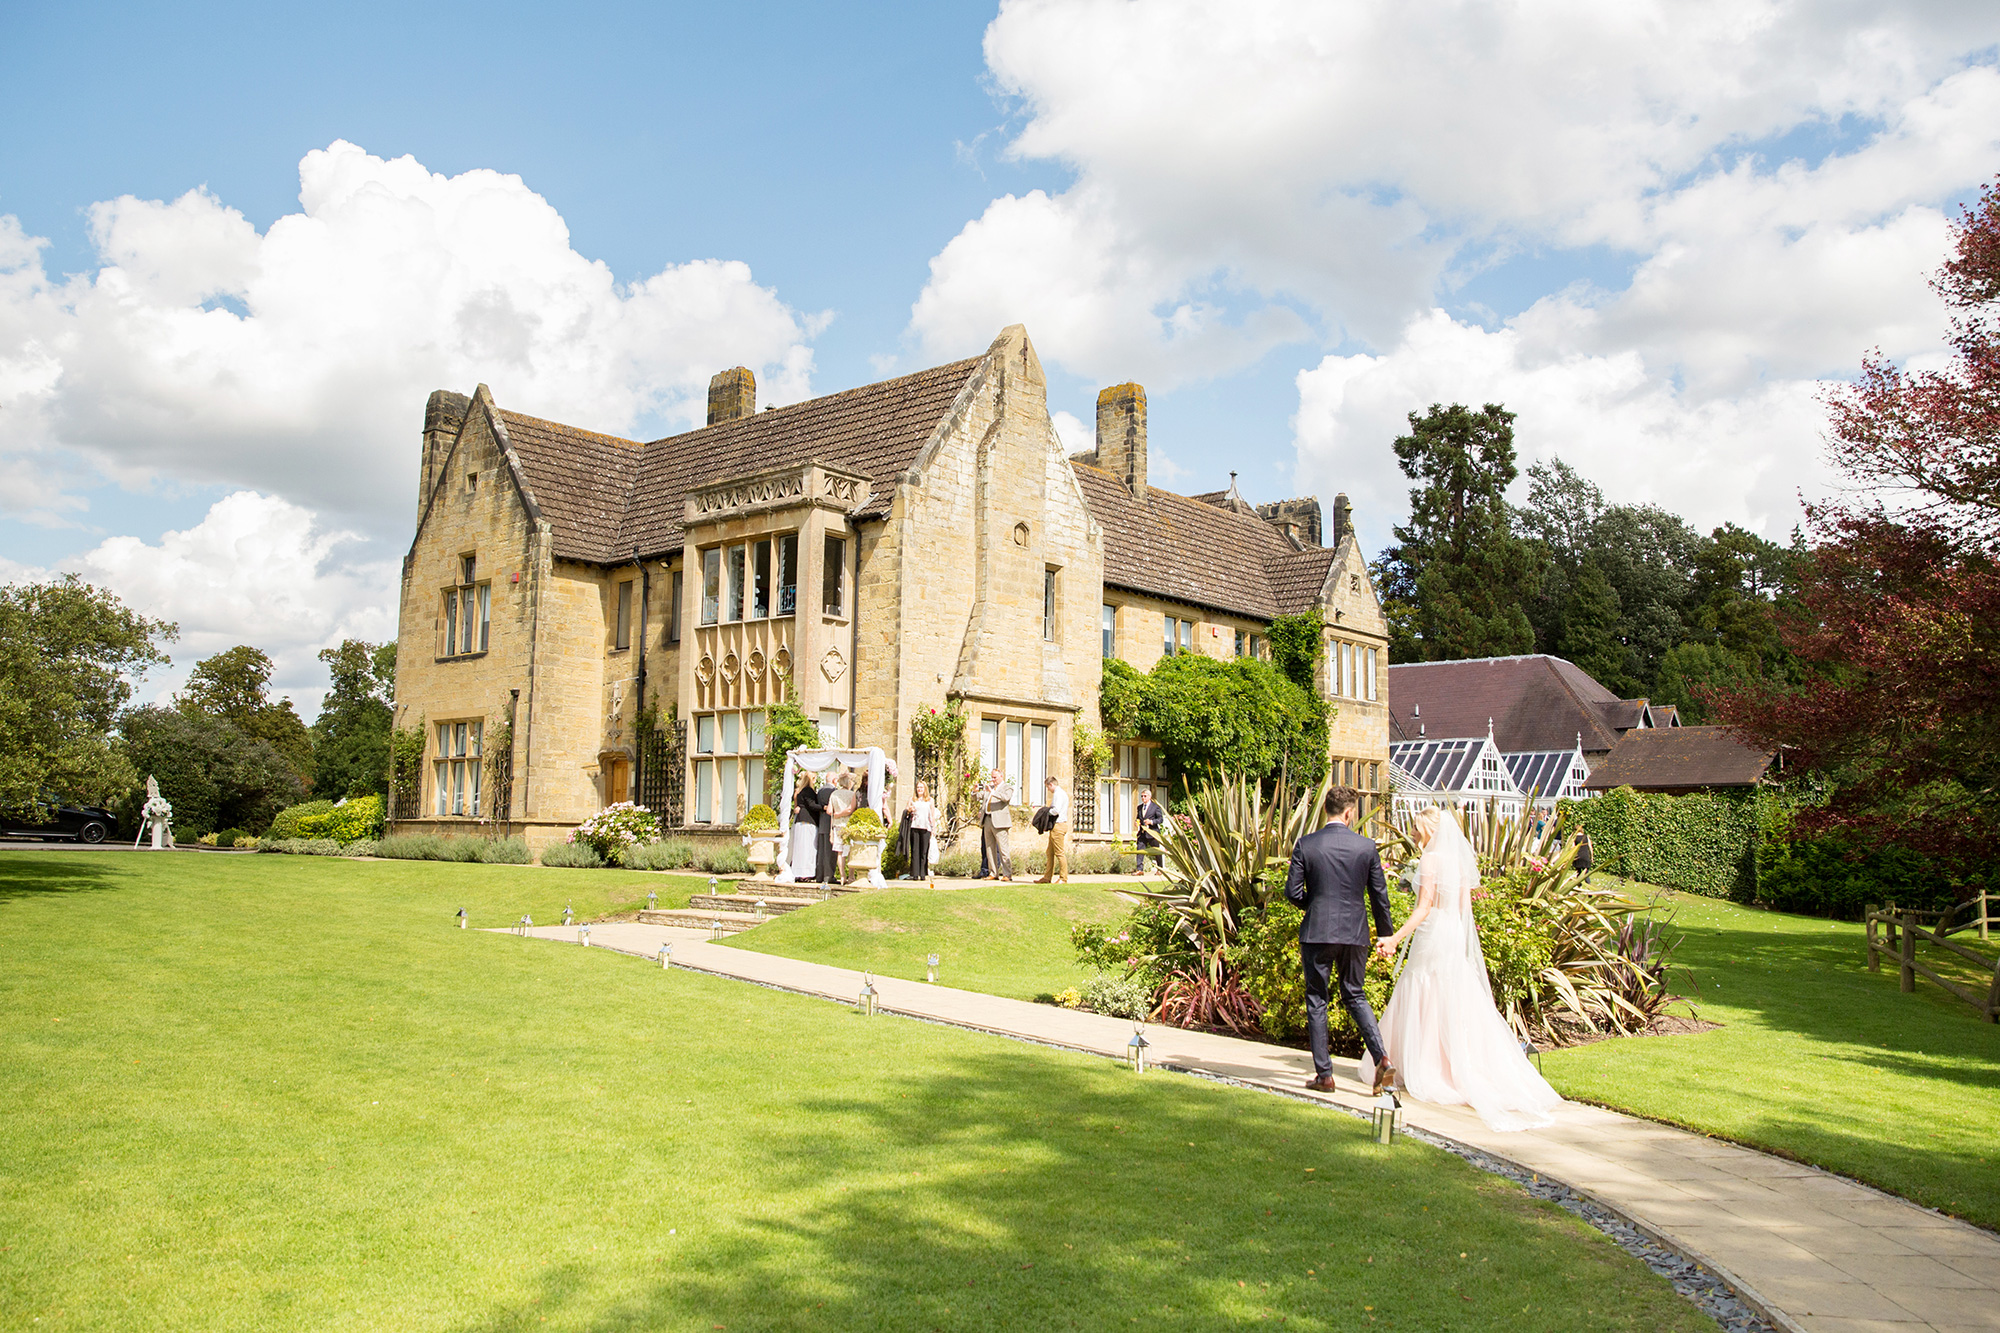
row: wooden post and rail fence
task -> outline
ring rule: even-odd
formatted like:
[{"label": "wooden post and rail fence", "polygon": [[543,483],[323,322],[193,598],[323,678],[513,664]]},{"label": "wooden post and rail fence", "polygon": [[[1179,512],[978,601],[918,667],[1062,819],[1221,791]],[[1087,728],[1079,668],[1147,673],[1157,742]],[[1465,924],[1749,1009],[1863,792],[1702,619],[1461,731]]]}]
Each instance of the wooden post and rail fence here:
[{"label": "wooden post and rail fence", "polygon": [[[1980,1012],[1987,1022],[2000,1023],[2000,963],[1947,937],[1976,930],[1981,942],[1989,941],[2000,920],[1994,917],[1992,896],[1983,891],[1978,897],[1944,911],[1918,911],[1868,904],[1865,910],[1867,964],[1870,972],[1879,972],[1882,956],[1891,956],[1899,967],[1901,992],[1913,993],[1918,973]],[[1993,973],[1993,980],[1984,995],[1940,975],[1917,960],[1916,947],[1919,939],[1963,957],[1982,971]]]}]

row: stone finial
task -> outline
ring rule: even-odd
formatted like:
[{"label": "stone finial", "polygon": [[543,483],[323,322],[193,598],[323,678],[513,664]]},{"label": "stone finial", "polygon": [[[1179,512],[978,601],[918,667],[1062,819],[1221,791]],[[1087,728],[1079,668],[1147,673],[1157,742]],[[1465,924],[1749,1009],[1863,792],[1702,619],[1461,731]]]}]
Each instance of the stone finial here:
[{"label": "stone finial", "polygon": [[738,366],[718,373],[711,378],[708,390],[707,425],[753,416],[756,410],[756,385],[753,372],[746,367]]},{"label": "stone finial", "polygon": [[1144,499],[1147,492],[1147,419],[1146,396],[1143,387],[1136,383],[1126,383],[1104,388],[1098,396],[1096,425],[1097,465],[1122,480],[1135,498]]}]

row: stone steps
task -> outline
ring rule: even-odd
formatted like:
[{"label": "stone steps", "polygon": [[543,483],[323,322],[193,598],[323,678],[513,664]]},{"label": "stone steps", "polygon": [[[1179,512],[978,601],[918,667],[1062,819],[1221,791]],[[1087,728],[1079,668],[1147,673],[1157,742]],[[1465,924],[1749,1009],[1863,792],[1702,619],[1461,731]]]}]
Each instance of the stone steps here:
[{"label": "stone steps", "polygon": [[734,934],[753,928],[770,920],[770,916],[759,916],[746,912],[716,910],[700,911],[689,909],[642,909],[637,917],[642,924],[676,927],[693,930],[710,931],[719,926],[721,934]]},{"label": "stone steps", "polygon": [[718,911],[757,914],[759,901],[764,904],[762,914],[766,916],[783,915],[820,902],[818,897],[771,896],[737,893],[733,894],[695,894],[690,899],[690,909],[698,911]]}]

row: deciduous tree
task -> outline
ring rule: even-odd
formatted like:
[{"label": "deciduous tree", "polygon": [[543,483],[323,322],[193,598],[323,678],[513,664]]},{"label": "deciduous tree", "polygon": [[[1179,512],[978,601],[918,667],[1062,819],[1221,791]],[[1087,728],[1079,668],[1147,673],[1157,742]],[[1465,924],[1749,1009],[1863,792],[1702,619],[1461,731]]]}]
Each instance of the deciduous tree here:
[{"label": "deciduous tree", "polygon": [[392,716],[389,701],[394,675],[395,644],[375,645],[349,638],[335,648],[322,649],[317,657],[329,667],[331,683],[311,732],[314,758],[314,792],[333,800],[348,795],[379,794],[386,798]]},{"label": "deciduous tree", "polygon": [[311,784],[314,774],[312,738],[288,697],[272,703],[267,696],[275,665],[265,652],[242,644],[198,662],[175,702],[180,711],[225,719],[250,738],[266,741],[285,757],[302,781]]},{"label": "deciduous tree", "polygon": [[158,645],[177,636],[175,625],[138,614],[113,595],[71,575],[49,582],[0,587],[0,807],[25,814],[48,791],[70,801],[110,802],[123,795],[137,777],[110,739],[118,714],[131,697],[130,674],[170,662]]}]

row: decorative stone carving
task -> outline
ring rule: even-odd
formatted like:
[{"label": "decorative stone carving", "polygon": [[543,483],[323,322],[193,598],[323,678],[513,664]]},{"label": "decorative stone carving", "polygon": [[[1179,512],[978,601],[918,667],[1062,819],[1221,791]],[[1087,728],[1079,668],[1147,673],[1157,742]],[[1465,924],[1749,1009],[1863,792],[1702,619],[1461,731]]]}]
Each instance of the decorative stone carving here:
[{"label": "decorative stone carving", "polygon": [[721,673],[724,681],[734,683],[740,671],[740,661],[733,652],[726,655],[721,666]]},{"label": "decorative stone carving", "polygon": [[820,664],[823,673],[829,682],[836,682],[848,667],[846,660],[837,648],[829,648],[822,658]]},{"label": "decorative stone carving", "polygon": [[805,489],[805,473],[801,471],[786,475],[764,477],[741,483],[730,484],[696,491],[693,497],[693,506],[699,515],[802,497]]},{"label": "decorative stone carving", "polygon": [[715,665],[712,657],[704,655],[696,666],[695,673],[698,682],[704,686],[710,684],[715,674]]},{"label": "decorative stone carving", "polygon": [[829,474],[825,474],[823,493],[826,497],[842,503],[852,503],[858,496],[861,482],[858,478]]},{"label": "decorative stone carving", "polygon": [[788,648],[781,647],[771,660],[771,668],[779,677],[791,677],[793,670],[793,660]]},{"label": "decorative stone carving", "polygon": [[1015,545],[1025,547],[1029,537],[1029,525],[1024,522],[1018,522],[1013,529],[1013,540]]},{"label": "decorative stone carving", "polygon": [[753,681],[762,679],[767,664],[765,656],[761,649],[753,649],[748,657],[745,670],[746,678]]}]

